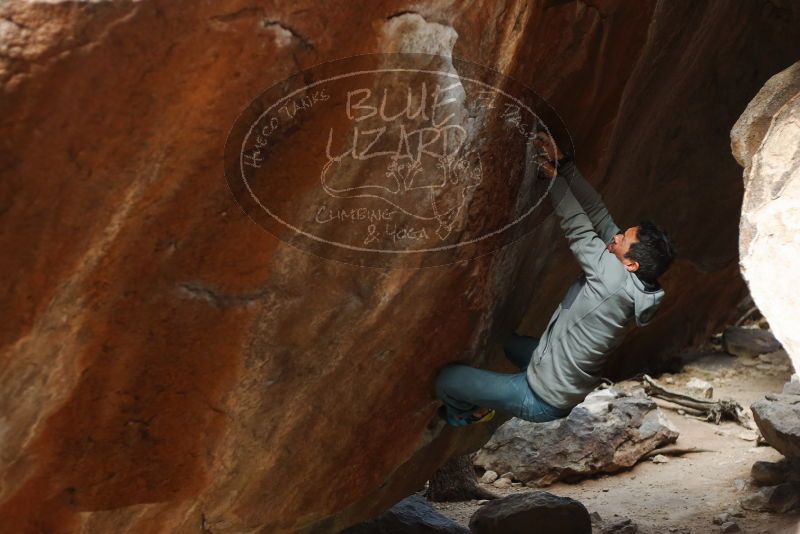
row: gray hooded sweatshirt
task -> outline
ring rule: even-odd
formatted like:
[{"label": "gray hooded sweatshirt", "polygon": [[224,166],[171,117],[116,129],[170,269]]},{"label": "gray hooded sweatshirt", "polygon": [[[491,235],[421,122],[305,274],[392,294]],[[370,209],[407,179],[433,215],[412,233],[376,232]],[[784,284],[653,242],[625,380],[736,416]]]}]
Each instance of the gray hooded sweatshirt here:
[{"label": "gray hooded sweatshirt", "polygon": [[541,398],[554,407],[568,409],[580,403],[601,381],[601,374],[608,354],[619,345],[635,319],[636,326],[644,326],[650,322],[664,296],[664,291],[658,284],[646,285],[633,273],[628,271],[615,255],[605,248],[620,230],[613,221],[600,196],[584,178],[571,161],[561,166],[550,190],[551,200],[570,247],[583,272],[568,290],[563,300],[553,314],[532,356],[527,371],[528,383]]}]

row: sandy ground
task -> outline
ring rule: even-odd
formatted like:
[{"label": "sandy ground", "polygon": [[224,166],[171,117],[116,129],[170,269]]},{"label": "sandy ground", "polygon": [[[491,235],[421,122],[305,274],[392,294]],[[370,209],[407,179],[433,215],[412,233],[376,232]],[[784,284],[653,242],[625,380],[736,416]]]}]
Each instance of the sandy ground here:
[{"label": "sandy ground", "polygon": [[[665,402],[658,401],[665,415],[681,431],[676,446],[710,449],[715,452],[695,453],[669,459],[667,463],[657,464],[648,460],[640,462],[631,469],[572,484],[559,483],[543,489],[552,493],[573,498],[583,503],[590,512],[597,512],[605,521],[629,518],[638,525],[640,533],[649,534],[675,533],[720,533],[720,527],[713,524],[713,518],[723,512],[737,511],[744,515],[734,519],[744,533],[800,534],[800,513],[780,515],[742,510],[736,502],[755,490],[750,484],[750,468],[755,460],[775,461],[783,457],[770,446],[757,446],[745,428],[733,422],[724,422],[719,425],[680,415]],[[758,365],[758,360],[711,353],[686,357],[687,364],[681,373],[655,377],[665,387],[678,390],[694,376],[709,381],[714,387],[714,398],[733,398],[749,410],[750,404],[768,392],[780,392],[784,383],[790,378],[791,372],[785,365]],[[431,503],[442,513],[466,526],[478,506],[477,501],[456,503]],[[532,490],[523,486],[503,490],[486,486],[499,495]]]}]

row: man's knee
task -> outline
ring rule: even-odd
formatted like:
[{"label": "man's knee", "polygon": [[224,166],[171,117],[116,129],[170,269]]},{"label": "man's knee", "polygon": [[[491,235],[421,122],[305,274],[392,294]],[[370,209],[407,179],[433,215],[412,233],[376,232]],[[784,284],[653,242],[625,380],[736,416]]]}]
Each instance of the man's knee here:
[{"label": "man's knee", "polygon": [[458,370],[460,366],[456,364],[448,364],[441,369],[438,374],[435,381],[435,393],[437,398],[444,400],[455,384],[458,379]]}]

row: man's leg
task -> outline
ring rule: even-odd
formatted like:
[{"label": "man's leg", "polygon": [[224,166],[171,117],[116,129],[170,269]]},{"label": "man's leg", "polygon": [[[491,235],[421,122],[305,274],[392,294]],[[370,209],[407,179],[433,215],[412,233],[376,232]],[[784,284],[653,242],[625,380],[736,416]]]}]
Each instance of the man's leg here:
[{"label": "man's leg", "polygon": [[523,336],[513,333],[506,340],[503,347],[506,357],[521,370],[525,371],[530,361],[532,354],[539,342],[539,338],[528,336]]},{"label": "man's leg", "polygon": [[491,408],[512,415],[524,414],[523,400],[529,389],[525,377],[525,373],[507,374],[481,369],[459,364],[451,364],[444,367],[437,376],[435,388],[437,397],[443,401],[445,408],[451,416],[462,418],[470,416],[472,412],[480,408]]},{"label": "man's leg", "polygon": [[[529,421],[543,422],[568,416],[570,410],[560,409],[552,406],[545,402],[529,385],[524,397],[522,413],[516,416]],[[506,341],[504,345],[504,351],[508,359],[523,371],[526,371],[534,350],[538,346],[539,338],[518,335],[515,331]]]},{"label": "man's leg", "polygon": [[532,388],[528,387],[523,402],[522,414],[518,415],[519,418],[534,422],[545,422],[550,421],[568,416],[572,409],[562,409],[552,406],[542,399]]}]

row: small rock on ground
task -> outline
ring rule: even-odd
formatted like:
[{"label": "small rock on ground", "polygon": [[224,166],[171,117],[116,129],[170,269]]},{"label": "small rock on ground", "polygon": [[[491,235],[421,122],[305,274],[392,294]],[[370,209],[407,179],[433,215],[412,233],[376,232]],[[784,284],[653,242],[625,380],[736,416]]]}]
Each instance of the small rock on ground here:
[{"label": "small rock on ground", "polygon": [[492,483],[493,486],[500,489],[505,489],[511,487],[512,483],[511,479],[505,478],[499,478]]},{"label": "small rock on ground", "polygon": [[728,522],[732,521],[732,517],[731,514],[727,513],[721,513],[714,517],[712,521],[715,525],[721,525]]},{"label": "small rock on ground", "polygon": [[618,520],[601,527],[599,530],[599,534],[637,534],[639,531],[638,526],[630,519],[621,519],[623,520]]},{"label": "small rock on ground", "polygon": [[723,342],[726,352],[735,356],[757,357],[759,354],[770,353],[781,349],[781,345],[771,332],[757,328],[729,327],[723,334]]},{"label": "small rock on ground", "polygon": [[706,381],[693,376],[693,378],[686,384],[686,388],[692,396],[709,399],[713,398],[713,385]]},{"label": "small rock on ground", "polygon": [[793,374],[790,380],[784,384],[782,393],[789,395],[800,395],[800,378],[797,374]]},{"label": "small rock on ground", "polygon": [[751,477],[754,483],[759,486],[774,486],[787,481],[787,477],[790,470],[790,465],[787,461],[779,462],[756,461],[751,468]]},{"label": "small rock on ground", "polygon": [[794,510],[800,509],[800,483],[794,482],[788,482],[774,486],[764,487],[740,502],[742,507],[749,510],[779,513],[785,513]]},{"label": "small rock on ground", "polygon": [[496,472],[491,470],[487,470],[481,477],[480,482],[487,484],[490,484],[494,482],[499,478]]}]

